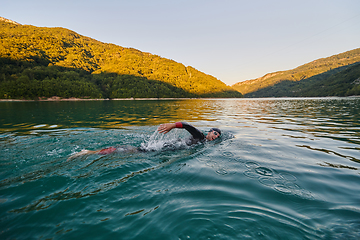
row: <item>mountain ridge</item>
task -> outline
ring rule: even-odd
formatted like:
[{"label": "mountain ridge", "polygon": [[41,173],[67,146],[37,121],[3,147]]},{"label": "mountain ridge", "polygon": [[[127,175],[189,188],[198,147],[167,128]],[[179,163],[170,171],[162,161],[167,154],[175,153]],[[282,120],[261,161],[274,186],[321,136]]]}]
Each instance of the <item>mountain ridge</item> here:
[{"label": "mountain ridge", "polygon": [[[68,91],[68,94],[63,94],[59,97],[88,97],[83,90],[73,94],[68,88],[73,88],[74,81],[82,82],[83,87],[90,86],[95,91],[91,98],[105,98],[188,97],[243,97],[239,92],[212,76],[201,72],[194,68],[154,54],[148,53],[132,48],[127,48],[109,43],[104,43],[89,37],[83,36],[71,30],[60,27],[51,28],[17,24],[7,21],[0,21],[0,44],[3,48],[0,52],[0,58],[2,65],[0,72],[0,98],[22,98],[36,98],[49,95],[44,92],[44,85],[49,86],[57,82],[67,85],[62,91]],[[22,84],[30,86],[35,90],[24,95],[19,94],[15,87]],[[72,77],[70,72],[77,72]]]},{"label": "mountain ridge", "polygon": [[2,21],[15,24],[18,25],[23,25],[14,21],[0,16],[0,21]]},{"label": "mountain ridge", "polygon": [[[344,70],[354,64],[360,62],[360,48],[358,48],[324,58],[317,59],[293,69],[284,71],[280,71],[266,74],[262,77],[237,83],[231,86],[235,89],[242,93],[246,97],[264,97],[303,96],[314,96],[317,94],[310,94],[307,92],[302,91],[296,86],[302,85],[303,87],[304,80],[312,79],[311,85],[316,84],[313,82],[320,81],[323,85],[326,84],[326,78],[331,77],[332,75]],[[286,93],[284,89],[281,88],[288,87],[290,92]],[[296,92],[301,92],[304,94],[293,94]],[[290,90],[289,84],[293,86]],[[276,92],[281,92],[281,94],[276,94]],[[347,80],[345,84],[349,84]]]}]

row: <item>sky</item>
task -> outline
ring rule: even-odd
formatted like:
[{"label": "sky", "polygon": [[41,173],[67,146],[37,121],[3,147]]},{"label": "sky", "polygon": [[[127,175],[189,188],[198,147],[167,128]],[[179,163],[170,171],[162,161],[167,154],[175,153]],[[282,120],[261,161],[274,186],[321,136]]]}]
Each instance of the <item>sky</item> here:
[{"label": "sky", "polygon": [[111,43],[124,47],[130,47],[164,57],[194,68],[211,75],[229,85],[239,82],[260,77],[268,73],[292,69],[317,59],[327,57],[360,47],[360,0],[213,0],[104,0],[100,1],[90,0],[0,0],[0,16],[23,24],[41,27],[63,27],[105,43]]}]

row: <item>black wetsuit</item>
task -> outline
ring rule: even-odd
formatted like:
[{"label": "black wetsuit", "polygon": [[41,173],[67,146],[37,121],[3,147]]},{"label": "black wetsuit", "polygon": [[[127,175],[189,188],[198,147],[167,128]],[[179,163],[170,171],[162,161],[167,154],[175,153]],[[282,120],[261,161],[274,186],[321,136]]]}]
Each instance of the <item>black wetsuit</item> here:
[{"label": "black wetsuit", "polygon": [[204,141],[206,138],[204,134],[199,130],[193,126],[187,123],[183,122],[176,122],[176,128],[183,128],[187,130],[192,136],[192,137],[186,140],[186,144],[189,145],[196,144],[196,143]]}]

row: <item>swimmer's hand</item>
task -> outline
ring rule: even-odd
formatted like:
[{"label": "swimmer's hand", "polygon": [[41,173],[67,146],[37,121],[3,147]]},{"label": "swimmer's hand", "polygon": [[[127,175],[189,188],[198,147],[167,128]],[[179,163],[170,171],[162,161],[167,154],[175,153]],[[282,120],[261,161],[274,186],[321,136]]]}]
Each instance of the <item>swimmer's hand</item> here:
[{"label": "swimmer's hand", "polygon": [[163,133],[165,134],[172,130],[174,128],[176,128],[176,124],[174,123],[165,123],[167,124],[162,124],[158,127],[158,131],[159,133]]}]

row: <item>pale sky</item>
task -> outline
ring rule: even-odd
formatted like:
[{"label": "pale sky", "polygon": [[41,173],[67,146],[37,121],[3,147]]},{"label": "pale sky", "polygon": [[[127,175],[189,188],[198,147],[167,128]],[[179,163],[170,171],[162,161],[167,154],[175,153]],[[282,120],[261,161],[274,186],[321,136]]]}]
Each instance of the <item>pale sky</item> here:
[{"label": "pale sky", "polygon": [[100,1],[86,0],[0,0],[0,16],[7,18],[22,24],[44,27],[63,27],[103,42],[129,47],[161,56],[193,67],[215,77],[229,85],[242,81],[257,78],[271,72],[292,69],[309,62],[360,47],[360,0],[217,0],[104,0]]}]

